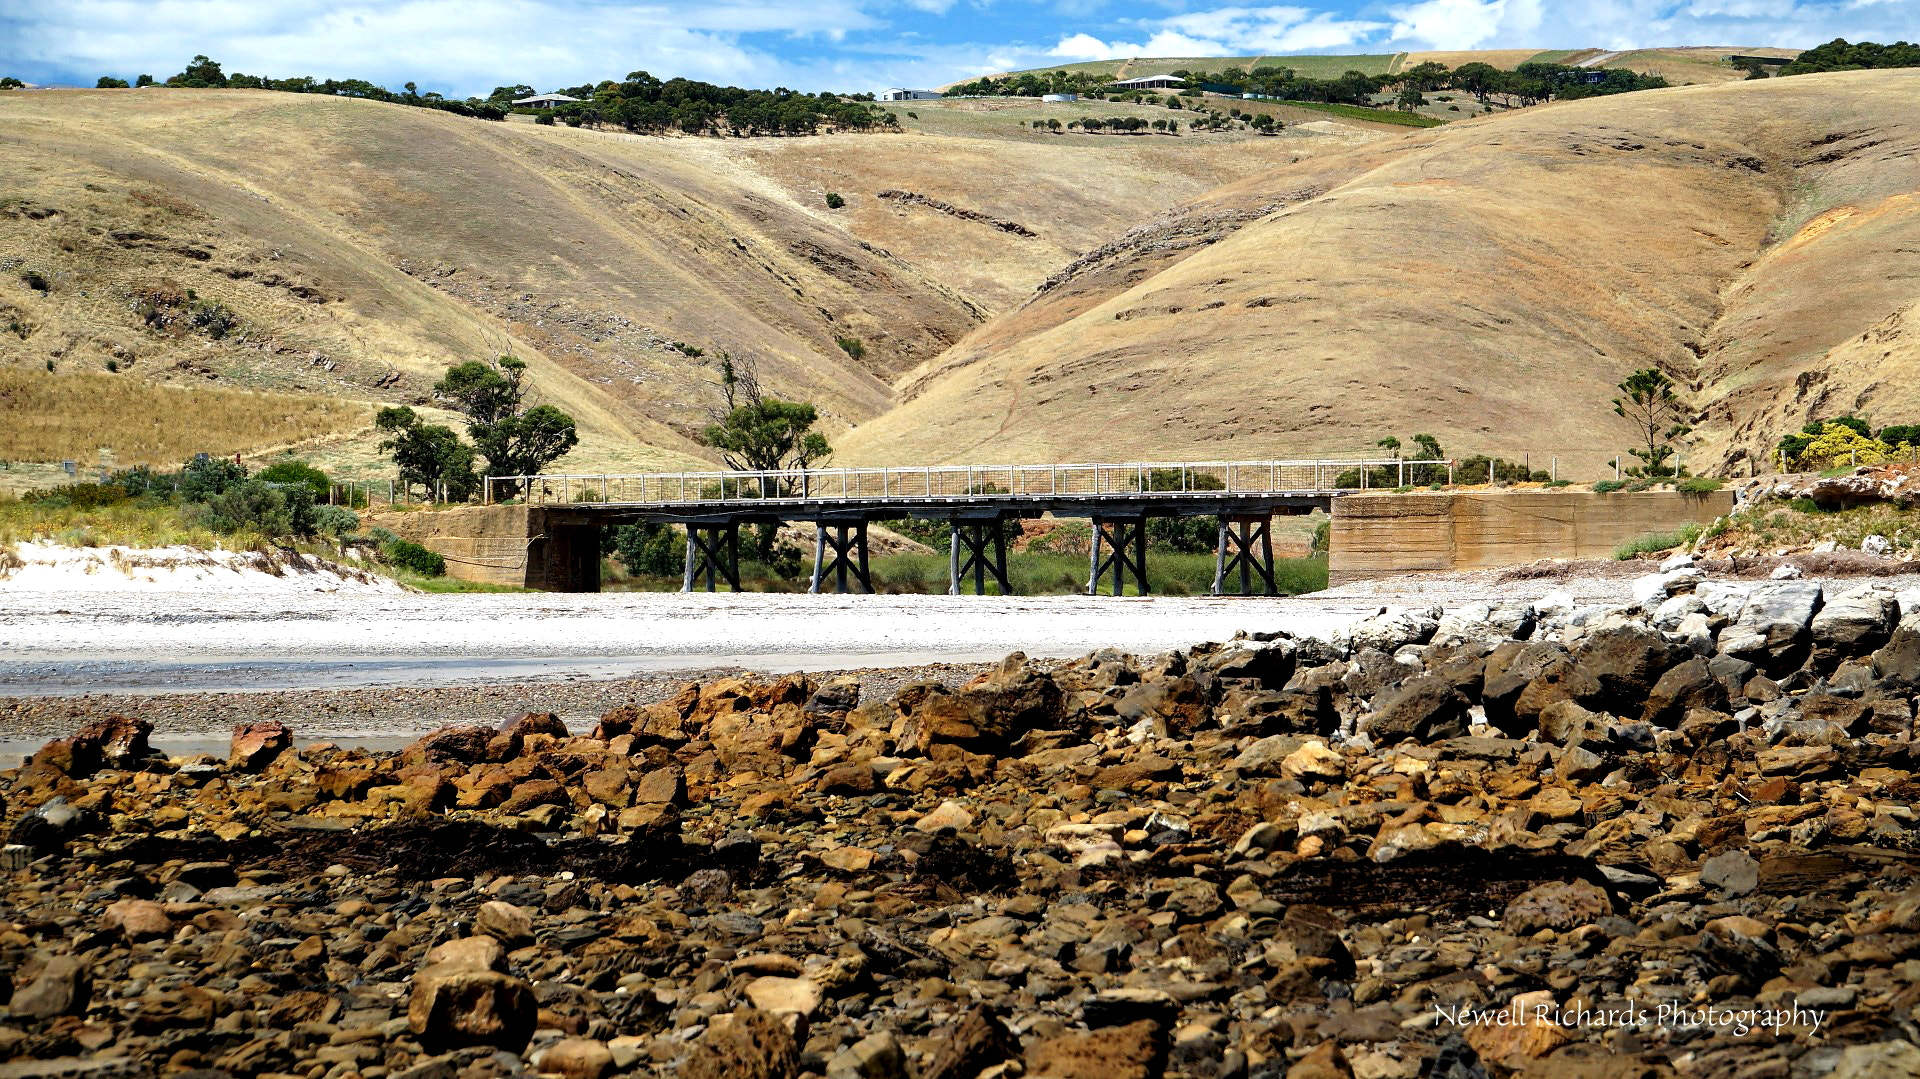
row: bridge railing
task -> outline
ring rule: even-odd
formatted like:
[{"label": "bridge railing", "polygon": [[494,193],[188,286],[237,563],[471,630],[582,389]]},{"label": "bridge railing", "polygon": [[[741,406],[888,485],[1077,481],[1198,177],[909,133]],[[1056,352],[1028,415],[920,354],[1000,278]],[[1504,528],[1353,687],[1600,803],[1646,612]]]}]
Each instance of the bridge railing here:
[{"label": "bridge railing", "polygon": [[486,478],[484,497],[489,504],[504,497],[519,497],[532,504],[603,502],[636,505],[669,505],[693,503],[751,503],[769,500],[957,500],[990,495],[1093,497],[1214,492],[1235,493],[1330,493],[1379,486],[1378,479],[1390,479],[1389,487],[1452,480],[1453,461],[1357,458],[1219,462],[944,466],[628,474],[551,474]]}]

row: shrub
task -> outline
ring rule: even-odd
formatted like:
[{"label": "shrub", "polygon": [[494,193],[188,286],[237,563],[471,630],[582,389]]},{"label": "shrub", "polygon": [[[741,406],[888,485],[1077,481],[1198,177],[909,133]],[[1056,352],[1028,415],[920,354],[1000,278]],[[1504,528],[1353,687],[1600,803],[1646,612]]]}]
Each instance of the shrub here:
[{"label": "shrub", "polygon": [[240,464],[222,457],[214,457],[202,455],[185,464],[174,480],[174,490],[182,502],[206,502],[246,478],[246,470]]},{"label": "shrub", "polygon": [[270,465],[257,474],[258,479],[277,484],[300,484],[308,488],[316,502],[324,500],[329,496],[331,480],[324,472],[300,459],[287,457]]},{"label": "shrub", "polygon": [[201,516],[206,527],[223,534],[252,531],[271,537],[312,535],[314,531],[313,502],[311,492],[302,485],[275,485],[256,477],[228,487],[205,503]]},{"label": "shrub", "polygon": [[119,504],[127,499],[128,493],[126,489],[118,485],[83,483],[30,492],[23,499],[50,508],[68,508],[88,510]]},{"label": "shrub", "polygon": [[1592,484],[1592,490],[1596,493],[1609,493],[1618,491],[1628,486],[1628,482],[1624,480],[1604,480]]},{"label": "shrub", "polygon": [[359,527],[360,519],[353,511],[343,506],[331,505],[315,505],[311,517],[316,532],[342,537],[349,535]]},{"label": "shrub", "polygon": [[1701,535],[1702,527],[1696,524],[1689,524],[1678,530],[1649,533],[1627,543],[1615,550],[1615,560],[1628,561],[1645,554],[1657,553],[1692,544]]},{"label": "shrub", "polygon": [[239,317],[218,301],[197,301],[192,306],[189,316],[190,325],[214,340],[222,340],[239,326]]},{"label": "shrub", "polygon": [[830,209],[837,209],[842,208],[845,204],[844,198],[836,192],[827,192],[825,196],[825,205]]},{"label": "shrub", "polygon": [[[427,577],[442,577],[445,572],[445,561],[443,556],[415,542],[395,537],[382,543],[379,552],[381,560],[391,566]],[[393,535],[385,530],[376,530],[376,534]]]},{"label": "shrub", "polygon": [[1704,494],[1720,490],[1722,486],[1722,481],[1711,477],[1695,476],[1678,481],[1675,489],[1683,493],[1696,494]]},{"label": "shrub", "polygon": [[838,336],[835,343],[852,359],[856,361],[863,359],[865,351],[864,343],[858,337],[846,336]]},{"label": "shrub", "polygon": [[684,534],[667,525],[653,522],[641,522],[611,530],[612,552],[629,574],[637,576],[669,576],[683,572],[686,543]]},{"label": "shrub", "polygon": [[1550,481],[1545,485],[1550,488],[1563,488],[1571,485],[1573,481],[1562,479],[1555,479]]},{"label": "shrub", "polygon": [[551,126],[555,124],[555,118],[553,113],[549,112],[543,112],[536,114],[534,122],[538,125],[547,126]]}]

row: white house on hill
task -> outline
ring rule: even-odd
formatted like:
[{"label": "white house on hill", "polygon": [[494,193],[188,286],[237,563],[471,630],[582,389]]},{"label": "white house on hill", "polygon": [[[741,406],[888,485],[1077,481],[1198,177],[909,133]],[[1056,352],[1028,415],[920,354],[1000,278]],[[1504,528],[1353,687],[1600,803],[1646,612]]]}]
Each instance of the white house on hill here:
[{"label": "white house on hill", "polygon": [[536,94],[535,96],[515,100],[511,103],[516,106],[524,106],[536,108],[554,108],[564,104],[575,103],[581,99],[558,93]]},{"label": "white house on hill", "polygon": [[1184,87],[1185,81],[1174,76],[1162,74],[1163,75],[1151,75],[1113,82],[1111,86],[1116,89],[1179,89]]},{"label": "white house on hill", "polygon": [[876,97],[881,101],[903,101],[933,99],[938,99],[942,97],[941,93],[934,91],[909,89],[896,87],[882,91]]}]

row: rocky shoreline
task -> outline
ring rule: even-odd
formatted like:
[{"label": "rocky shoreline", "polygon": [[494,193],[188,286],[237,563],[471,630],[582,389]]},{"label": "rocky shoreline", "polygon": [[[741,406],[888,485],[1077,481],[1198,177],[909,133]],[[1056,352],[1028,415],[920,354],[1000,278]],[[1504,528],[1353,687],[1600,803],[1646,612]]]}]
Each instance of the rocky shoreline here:
[{"label": "rocky shoreline", "polygon": [[1519,606],[1384,611],[1327,640],[1267,633],[1150,657],[1104,651],[1064,664],[1011,658],[978,676],[883,686],[852,677],[706,678],[579,722],[540,710],[491,726],[445,726],[395,753],[305,744],[275,718],[241,725],[225,757],[156,755],[145,716],[98,719],[0,776],[8,835],[0,923],[0,1075],[300,1076],[304,1079],[475,1079],[494,1075],[994,1079],[1357,1079],[1704,1076],[1863,1079],[1920,1074],[1920,898],[1914,706],[1920,687],[1920,590],[1714,578],[1684,556],[1634,583],[1635,607],[1581,607],[1558,596]]}]

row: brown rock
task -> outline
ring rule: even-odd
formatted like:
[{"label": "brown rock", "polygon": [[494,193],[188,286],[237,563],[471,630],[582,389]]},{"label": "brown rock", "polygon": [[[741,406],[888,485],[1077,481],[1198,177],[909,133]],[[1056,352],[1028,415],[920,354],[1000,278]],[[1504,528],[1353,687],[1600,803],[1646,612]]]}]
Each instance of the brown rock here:
[{"label": "brown rock", "polygon": [[472,1046],[490,1045],[516,1052],[523,1050],[535,1028],[538,1006],[529,983],[494,969],[505,961],[498,944],[449,941],[433,950],[428,959],[437,960],[414,975],[408,1010],[409,1027],[431,1053]]},{"label": "brown rock", "polygon": [[530,913],[511,903],[495,900],[480,904],[473,922],[475,932],[497,940],[509,951],[534,942],[534,922]]},{"label": "brown rock", "polygon": [[789,1079],[799,1073],[799,1049],[791,1032],[779,1018],[752,1008],[742,1008],[713,1022],[681,1064],[678,1075],[682,1079]]},{"label": "brown rock", "polygon": [[488,745],[495,733],[491,728],[476,726],[447,726],[431,732],[402,750],[402,760],[408,763],[452,763],[471,765],[486,761]]},{"label": "brown rock", "polygon": [[1031,1079],[1159,1079],[1164,1073],[1167,1055],[1166,1038],[1160,1026],[1150,1021],[1141,1021],[1126,1026],[1106,1028],[1097,1031],[1068,1033],[1036,1043],[1026,1054],[1027,1076]]},{"label": "brown rock", "polygon": [[1508,905],[1502,923],[1507,932],[1520,936],[1530,935],[1544,928],[1566,931],[1592,922],[1612,911],[1611,901],[1604,890],[1588,881],[1548,882],[1528,890]]},{"label": "brown rock", "polygon": [[822,794],[864,795],[873,793],[877,788],[877,783],[872,767],[864,762],[854,762],[836,766],[826,771],[818,781],[817,788]]},{"label": "brown rock", "polygon": [[1353,1079],[1354,1074],[1350,1063],[1336,1041],[1327,1041],[1321,1043],[1289,1067],[1286,1073],[1286,1079]]},{"label": "brown rock", "polygon": [[635,786],[632,799],[635,805],[654,805],[669,804],[685,806],[689,799],[683,770],[675,765],[647,772]]},{"label": "brown rock", "polygon": [[72,956],[53,956],[32,982],[13,993],[10,1009],[15,1017],[37,1019],[84,1015],[91,1001],[92,982],[87,964]]},{"label": "brown rock", "polygon": [[105,913],[104,924],[107,929],[118,929],[129,942],[170,936],[173,928],[171,919],[161,903],[137,899],[122,899],[108,906]]},{"label": "brown rock", "polygon": [[562,1079],[601,1079],[616,1070],[614,1054],[603,1041],[585,1038],[568,1038],[557,1042],[541,1054],[538,1070],[542,1075],[558,1076]]},{"label": "brown rock", "polygon": [[262,721],[236,725],[231,738],[228,765],[231,769],[244,772],[258,772],[272,763],[293,744],[292,732],[286,725],[277,721]]},{"label": "brown rock", "polygon": [[976,1006],[943,1033],[923,1079],[973,1079],[982,1070],[1011,1059],[1018,1050],[1018,1043],[998,1017],[984,1006]]},{"label": "brown rock", "polygon": [[572,808],[572,801],[566,789],[557,782],[546,779],[529,779],[516,785],[506,800],[500,806],[501,812],[508,814],[521,814],[542,805],[554,805],[566,808]]}]

